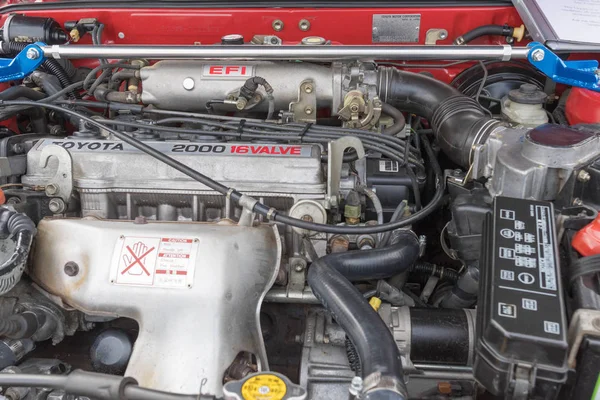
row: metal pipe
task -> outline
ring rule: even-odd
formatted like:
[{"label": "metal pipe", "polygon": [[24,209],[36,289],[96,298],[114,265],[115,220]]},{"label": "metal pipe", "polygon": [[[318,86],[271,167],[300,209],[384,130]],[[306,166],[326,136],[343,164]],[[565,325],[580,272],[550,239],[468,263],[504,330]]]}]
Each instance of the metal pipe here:
[{"label": "metal pipe", "polygon": [[358,60],[363,59],[376,60],[496,60],[525,59],[529,50],[527,47],[495,46],[337,46],[260,46],[253,45],[231,46],[126,46],[58,45],[42,46],[43,53],[46,57],[59,59],[106,58],[118,59],[125,58],[169,59],[235,59],[258,60]]}]

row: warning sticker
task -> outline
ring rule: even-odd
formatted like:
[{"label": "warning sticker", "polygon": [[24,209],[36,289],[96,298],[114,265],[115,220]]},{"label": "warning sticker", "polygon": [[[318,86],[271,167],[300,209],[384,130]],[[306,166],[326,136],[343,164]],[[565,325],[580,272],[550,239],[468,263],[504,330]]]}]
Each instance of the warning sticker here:
[{"label": "warning sticker", "polygon": [[195,261],[198,245],[197,240],[192,238],[170,237],[148,237],[122,236],[117,242],[115,249],[110,281],[114,284],[139,286],[162,287],[173,287],[180,288],[191,287],[193,283]]}]

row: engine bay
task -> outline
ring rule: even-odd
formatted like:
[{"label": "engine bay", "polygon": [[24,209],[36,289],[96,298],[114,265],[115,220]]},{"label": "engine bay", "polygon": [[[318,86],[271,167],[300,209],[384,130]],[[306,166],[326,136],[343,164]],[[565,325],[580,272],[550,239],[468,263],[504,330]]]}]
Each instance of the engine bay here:
[{"label": "engine bay", "polygon": [[587,50],[566,53],[537,42],[528,22],[509,2],[485,5],[451,4],[428,7],[193,7],[188,4],[98,3],[41,2],[3,6],[0,26],[0,380],[1,394],[8,400],[181,399],[297,400],[308,399],[595,399],[600,388],[600,95],[597,53]]}]

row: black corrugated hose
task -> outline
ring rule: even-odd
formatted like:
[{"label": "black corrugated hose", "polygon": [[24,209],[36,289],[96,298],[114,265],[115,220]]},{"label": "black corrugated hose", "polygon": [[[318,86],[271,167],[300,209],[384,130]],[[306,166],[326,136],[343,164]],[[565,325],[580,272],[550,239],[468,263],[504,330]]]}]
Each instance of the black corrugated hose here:
[{"label": "black corrugated hose", "polygon": [[9,258],[0,265],[0,295],[4,294],[13,288],[15,284],[19,281],[23,273],[31,245],[36,232],[35,225],[31,219],[24,214],[18,213],[5,207],[0,207],[0,230],[4,235],[9,235],[9,239],[14,242],[15,248]]},{"label": "black corrugated hose", "polygon": [[[41,64],[47,71],[58,78],[63,88],[67,87],[73,83],[67,72],[65,70],[55,59],[48,58]],[[5,54],[16,54],[23,50],[28,44],[27,43],[13,42],[2,42],[2,52]],[[69,98],[74,98],[76,97],[74,92],[71,92],[68,94]]]}]

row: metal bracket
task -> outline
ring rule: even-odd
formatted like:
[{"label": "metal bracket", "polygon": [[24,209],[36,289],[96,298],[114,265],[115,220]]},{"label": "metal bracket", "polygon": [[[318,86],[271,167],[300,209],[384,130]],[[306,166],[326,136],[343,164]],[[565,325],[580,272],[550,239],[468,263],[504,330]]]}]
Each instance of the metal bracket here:
[{"label": "metal bracket", "polygon": [[362,142],[359,138],[352,136],[346,136],[329,142],[328,146],[327,191],[327,201],[329,208],[334,208],[338,206],[339,202],[339,191],[344,152],[348,148],[353,148],[356,152],[359,159],[364,157],[365,153]]},{"label": "metal bracket", "polygon": [[311,79],[307,79],[300,84],[297,102],[291,102],[289,105],[289,110],[293,115],[293,119],[295,122],[316,123],[317,117],[317,109],[316,86],[315,82]]},{"label": "metal bracket", "polygon": [[3,82],[22,79],[31,73],[40,66],[45,59],[43,51],[41,47],[46,45],[46,44],[39,42],[27,46],[12,59],[0,59],[0,82]]},{"label": "metal bracket", "polygon": [[596,310],[580,309],[573,314],[568,333],[569,351],[568,360],[568,366],[575,369],[577,356],[579,349],[585,335],[600,337],[600,311]]},{"label": "metal bracket", "polygon": [[429,29],[426,33],[425,45],[436,45],[438,40],[444,40],[448,38],[448,34],[447,30],[443,29],[437,29],[433,28],[435,29]]},{"label": "metal bracket", "polygon": [[73,190],[72,163],[72,159],[70,153],[62,147],[57,145],[50,145],[43,148],[40,157],[39,166],[43,169],[48,168],[48,163],[51,157],[56,157],[58,164],[55,174],[48,182],[46,186],[46,195],[50,197],[60,197],[67,205]]},{"label": "metal bracket", "polygon": [[588,89],[600,92],[599,78],[600,79],[598,68],[599,63],[595,60],[564,61],[542,44],[537,42],[533,42],[528,45],[530,49],[527,57],[530,63],[555,82]]}]

